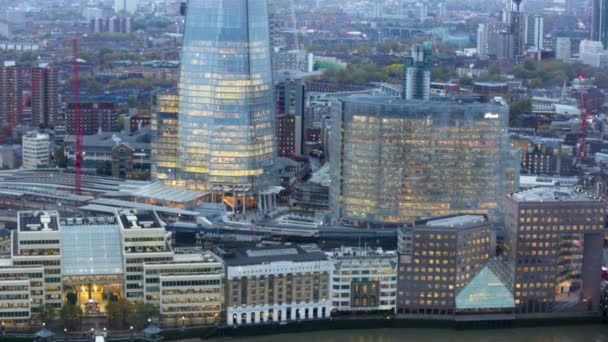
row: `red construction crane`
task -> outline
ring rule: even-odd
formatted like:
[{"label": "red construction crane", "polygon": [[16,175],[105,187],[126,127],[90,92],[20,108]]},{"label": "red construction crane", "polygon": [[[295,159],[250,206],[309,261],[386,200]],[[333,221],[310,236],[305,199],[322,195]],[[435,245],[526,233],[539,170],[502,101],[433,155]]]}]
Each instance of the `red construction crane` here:
[{"label": "red construction crane", "polygon": [[73,96],[74,116],[75,138],[75,160],[74,164],[75,174],[75,191],[79,196],[81,193],[81,176],[82,154],[82,140],[83,130],[80,123],[79,88],[79,71],[78,62],[77,37],[72,37],[73,51],[72,61],[73,75]]}]

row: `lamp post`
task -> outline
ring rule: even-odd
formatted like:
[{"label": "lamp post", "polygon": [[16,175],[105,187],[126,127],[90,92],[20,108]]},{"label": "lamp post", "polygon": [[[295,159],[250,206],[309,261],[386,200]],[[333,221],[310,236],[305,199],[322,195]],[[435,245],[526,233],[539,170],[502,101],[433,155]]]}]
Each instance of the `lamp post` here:
[{"label": "lamp post", "polygon": [[64,330],[64,341],[67,341],[67,328],[62,329]]},{"label": "lamp post", "polygon": [[5,335],[6,334],[5,327],[5,323],[6,322],[2,321],[2,335]]},{"label": "lamp post", "polygon": [[134,333],[133,331],[134,327],[132,326],[130,326],[130,339],[132,342],[133,338],[133,333]]},{"label": "lamp post", "polygon": [[182,316],[182,329],[185,329],[185,316]]}]

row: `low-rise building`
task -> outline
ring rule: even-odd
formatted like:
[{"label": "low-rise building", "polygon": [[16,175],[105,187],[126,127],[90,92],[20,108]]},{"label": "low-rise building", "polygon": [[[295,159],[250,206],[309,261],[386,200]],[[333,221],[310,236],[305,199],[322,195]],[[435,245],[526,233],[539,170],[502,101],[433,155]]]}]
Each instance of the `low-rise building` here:
[{"label": "low-rise building", "polygon": [[398,245],[399,249],[399,288],[397,309],[399,313],[443,317],[447,319],[454,317],[457,310],[456,299],[461,290],[475,278],[494,254],[495,246],[491,226],[485,215],[454,215],[423,220],[414,222],[412,227],[404,228],[399,231]]},{"label": "low-rise building", "polygon": [[334,265],[331,294],[332,308],[336,311],[348,312],[363,311],[387,311],[392,312],[396,311],[397,289],[397,263],[398,257],[396,251],[383,251],[382,249],[374,250],[370,248],[343,247],[327,253]]},{"label": "low-rise building", "polygon": [[154,211],[128,209],[110,209],[111,213],[88,216],[65,217],[54,211],[18,212],[18,228],[12,231],[10,258],[0,259],[0,318],[11,327],[25,324],[43,306],[49,304],[58,309],[68,302],[80,306],[85,313],[94,315],[105,313],[108,301],[124,298],[129,304],[150,303],[159,308],[160,318],[164,324],[172,325],[217,324],[224,309],[224,269],[221,259],[211,252],[200,249],[185,251],[171,247],[171,233],[167,231]]},{"label": "low-rise building", "polygon": [[49,135],[47,134],[35,132],[29,132],[22,137],[22,167],[31,169],[40,168],[45,168],[49,167],[50,159],[50,144]]},{"label": "low-rise building", "polygon": [[220,255],[224,260],[226,271],[226,324],[235,325],[265,322],[280,322],[330,317],[331,305],[331,276],[333,272],[333,266],[327,255],[314,246],[287,245],[263,246],[248,248],[237,248],[223,251]]}]

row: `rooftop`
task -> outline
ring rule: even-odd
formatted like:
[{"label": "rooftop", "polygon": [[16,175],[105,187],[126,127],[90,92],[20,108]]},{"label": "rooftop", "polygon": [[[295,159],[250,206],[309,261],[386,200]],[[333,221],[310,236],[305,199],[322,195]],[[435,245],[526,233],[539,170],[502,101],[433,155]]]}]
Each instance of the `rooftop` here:
[{"label": "rooftop", "polygon": [[442,228],[465,228],[474,227],[478,226],[482,224],[487,224],[488,220],[485,215],[471,214],[458,214],[452,215],[438,217],[434,217],[420,220],[414,222],[414,227]]},{"label": "rooftop", "polygon": [[600,201],[584,192],[579,191],[573,187],[559,186],[555,186],[551,187],[538,187],[514,193],[509,196],[516,202],[551,202],[574,201]]},{"label": "rooftop", "polygon": [[330,170],[330,164],[326,163],[319,169],[315,172],[309,180],[309,182],[319,184],[325,186],[329,186],[330,184],[331,179]]},{"label": "rooftop", "polygon": [[20,232],[45,231],[59,231],[58,217],[58,213],[55,211],[32,211],[30,212],[18,212],[18,226]]},{"label": "rooftop", "polygon": [[62,254],[63,252],[62,273],[63,276],[107,275],[123,274],[122,251],[122,247],[120,232],[120,226],[116,224],[96,224],[94,225],[75,225],[62,227]]},{"label": "rooftop", "polygon": [[297,245],[285,244],[283,245],[272,246],[240,247],[221,251],[221,256],[227,266],[251,265],[282,261],[303,262],[323,260],[329,259],[325,253],[318,251],[314,251],[307,250]]},{"label": "rooftop", "polygon": [[460,226],[473,223],[478,223],[487,221],[483,215],[459,215],[461,216],[456,216],[427,221],[426,226],[437,227],[443,226],[444,227],[449,226],[451,227],[456,225],[460,225]]},{"label": "rooftop", "polygon": [[325,252],[329,257],[338,258],[344,258],[348,259],[357,258],[387,258],[397,257],[396,251],[384,251],[382,248],[374,249],[367,247],[341,247],[337,248],[330,252]]},{"label": "rooftop", "polygon": [[159,220],[156,215],[153,211],[142,210],[132,209],[119,209],[118,214],[121,225],[124,229],[156,229],[163,228]]}]

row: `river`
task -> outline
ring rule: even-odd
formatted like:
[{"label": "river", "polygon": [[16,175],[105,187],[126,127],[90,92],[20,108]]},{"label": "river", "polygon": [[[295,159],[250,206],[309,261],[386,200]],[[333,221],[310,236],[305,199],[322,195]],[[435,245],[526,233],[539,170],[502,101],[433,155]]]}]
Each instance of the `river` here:
[{"label": "river", "polygon": [[212,340],[216,342],[224,341],[259,342],[401,342],[405,341],[440,342],[608,342],[608,325],[585,325],[581,326],[553,327],[482,330],[419,329],[388,329],[366,330],[345,330],[325,331],[310,333],[303,333],[285,334],[240,338],[224,338]]}]

